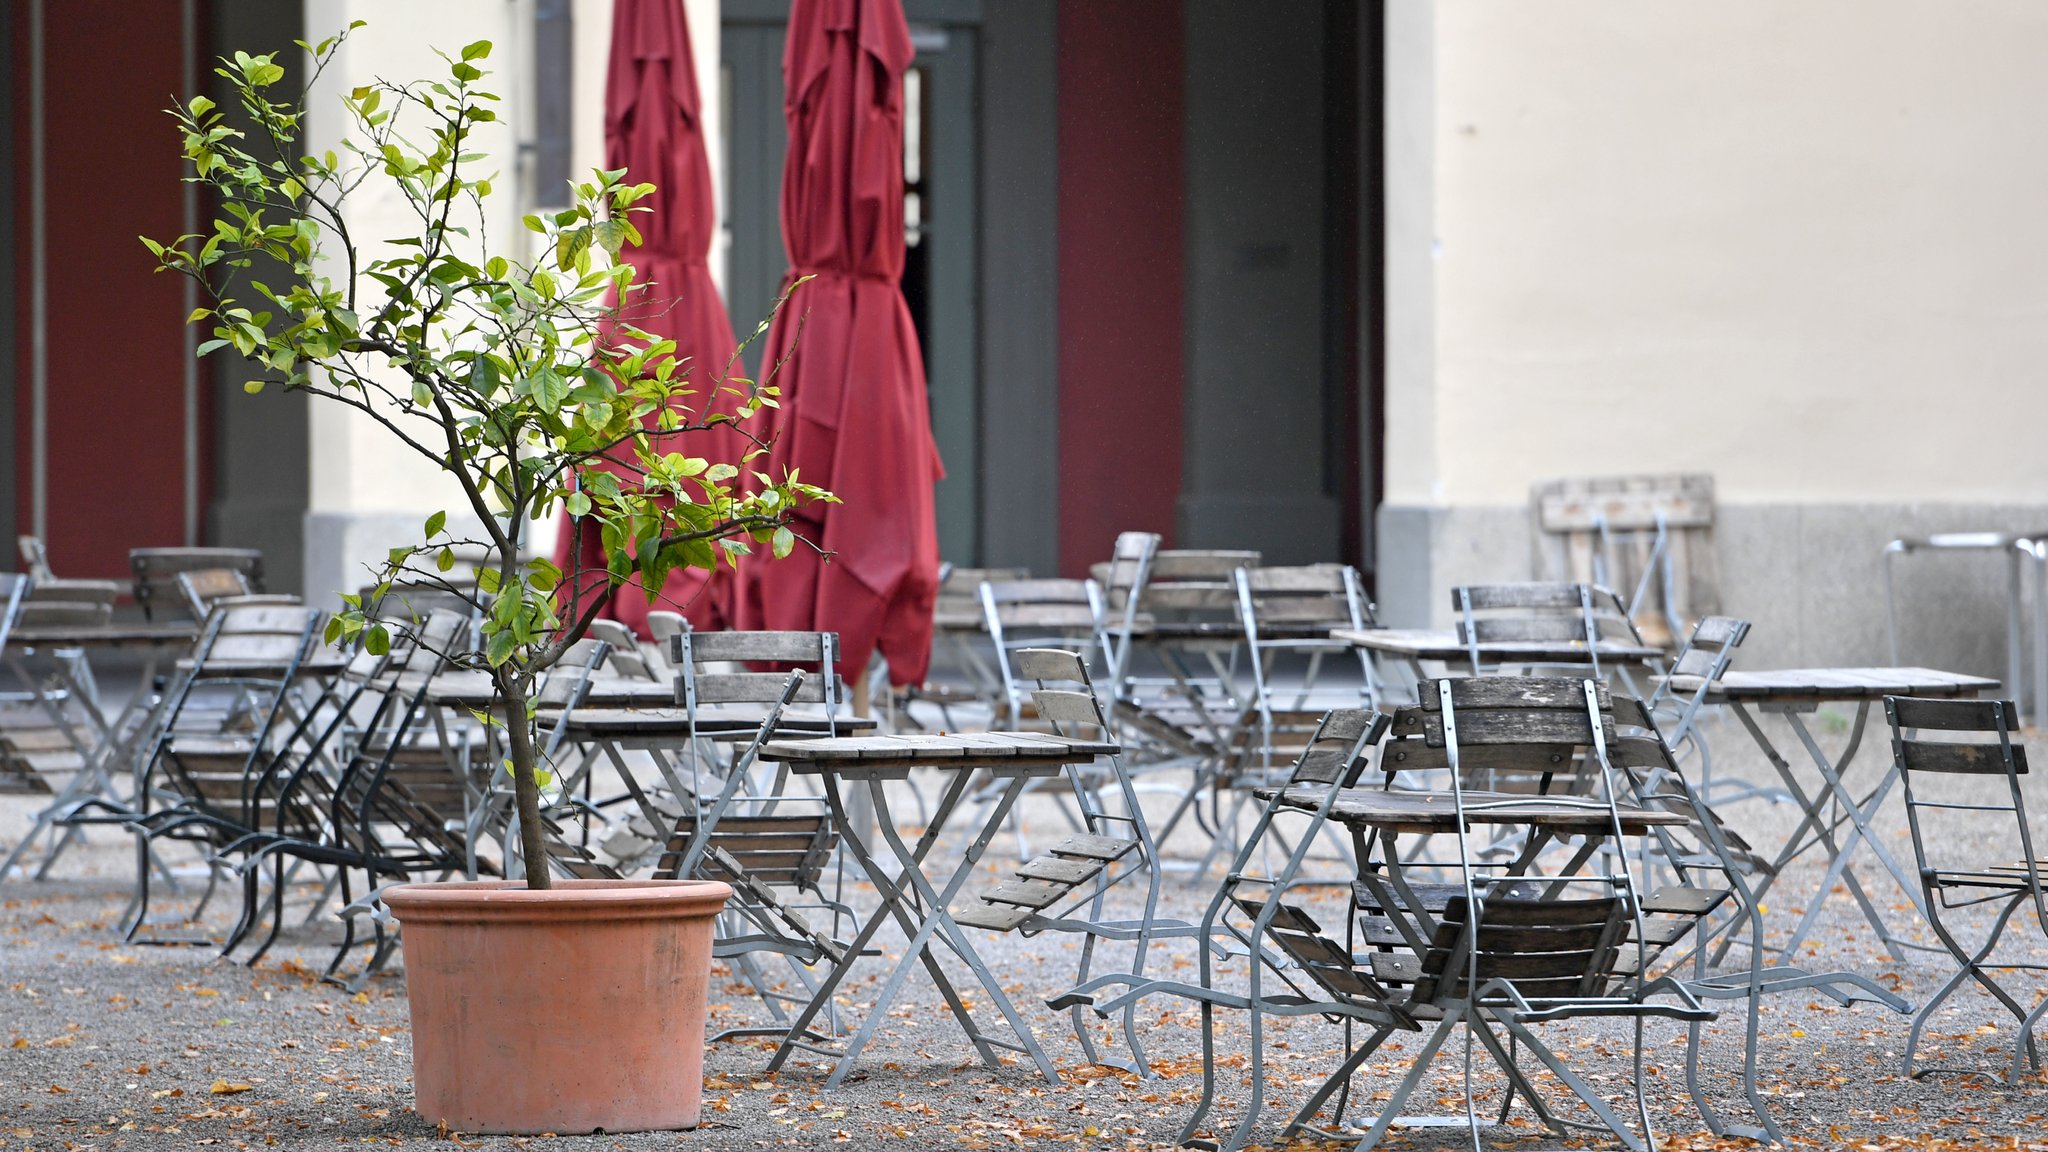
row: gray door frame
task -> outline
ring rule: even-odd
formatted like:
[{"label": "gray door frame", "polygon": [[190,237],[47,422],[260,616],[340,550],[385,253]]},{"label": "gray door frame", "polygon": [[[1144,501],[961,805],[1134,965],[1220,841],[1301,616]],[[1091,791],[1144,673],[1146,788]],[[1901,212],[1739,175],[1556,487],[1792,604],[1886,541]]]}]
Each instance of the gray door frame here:
[{"label": "gray door frame", "polygon": [[[928,138],[924,229],[920,240],[929,278],[922,338],[933,431],[948,472],[935,494],[941,556],[958,564],[976,564],[984,559],[984,526],[993,522],[984,492],[985,423],[982,412],[984,352],[982,294],[987,278],[980,251],[986,232],[980,171],[987,145],[980,137],[980,26],[985,15],[982,0],[905,0],[918,52],[915,61],[931,91],[923,107]],[[782,115],[781,55],[788,0],[728,0],[722,11],[729,226],[728,303],[737,327],[745,333],[765,314],[787,268],[779,231],[780,175],[787,134]]]}]

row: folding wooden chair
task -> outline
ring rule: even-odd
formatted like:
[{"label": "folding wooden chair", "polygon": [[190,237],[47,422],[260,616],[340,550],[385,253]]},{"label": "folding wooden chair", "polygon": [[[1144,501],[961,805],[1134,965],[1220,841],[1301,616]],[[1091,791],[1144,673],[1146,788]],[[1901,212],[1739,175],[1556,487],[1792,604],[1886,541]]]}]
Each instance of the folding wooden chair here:
[{"label": "folding wooden chair", "polygon": [[[1107,659],[1108,642],[1105,634],[1101,591],[1094,581],[1046,578],[981,585],[980,596],[999,678],[999,707],[990,727],[1001,730],[1047,729],[1048,721],[1034,712],[1035,697],[1017,663],[1020,652],[1042,649],[1072,651],[1083,664]],[[1059,811],[1071,830],[1082,831],[1082,817],[1066,806],[1059,778],[1030,781],[1027,793],[1060,796]],[[1025,839],[1021,817],[1013,808],[1010,820],[1020,862],[1034,855]],[[992,778],[972,799],[980,807],[994,803],[1008,785]],[[1092,794],[1107,782],[1107,774],[1084,766],[1085,788]]]},{"label": "folding wooden chair", "polygon": [[920,703],[932,705],[948,730],[960,730],[961,724],[954,716],[954,708],[986,706],[993,713],[1002,707],[1003,685],[989,659],[987,627],[979,591],[984,583],[1008,584],[1032,579],[1028,568],[971,568],[942,562],[934,611],[934,644],[945,648],[960,676],[959,683],[930,682],[905,688],[891,703],[892,712],[914,726],[921,726],[909,709]]},{"label": "folding wooden chair", "polygon": [[[1159,536],[1149,533],[1121,533],[1111,560],[1098,568],[1097,581],[1104,588],[1112,686],[1119,705],[1127,703],[1155,715],[1164,714],[1158,698],[1163,696],[1191,711],[1183,727],[1201,726],[1222,735],[1205,713],[1220,706],[1232,720],[1239,714],[1235,661],[1244,640],[1233,574],[1240,568],[1259,568],[1262,556],[1257,551],[1161,548]],[[1139,676],[1140,648],[1159,661],[1167,676]],[[1199,672],[1194,657],[1207,667]]]},{"label": "folding wooden chair", "polygon": [[1013,668],[1013,653],[1030,648],[1056,647],[1077,652],[1085,664],[1108,659],[1102,592],[1093,580],[1042,578],[1000,582],[984,582],[977,591],[983,623],[996,657],[997,710],[990,727],[1016,730],[1028,721],[1030,697]]},{"label": "folding wooden chair", "polygon": [[[993,888],[967,895],[950,913],[960,926],[1028,936],[1046,931],[1082,935],[1075,985],[1089,983],[1098,940],[1126,941],[1134,945],[1128,975],[1142,978],[1150,944],[1157,939],[1194,935],[1194,925],[1157,917],[1160,881],[1156,850],[1134,784],[1119,755],[1109,756],[1099,765],[1068,764],[1063,774],[1079,819],[1074,832],[1024,863]],[[1034,715],[1057,736],[1110,741],[1111,722],[1080,652],[1030,648],[1004,653],[1005,682],[1029,681]],[[1148,1074],[1149,1070],[1133,1011],[1124,1012],[1123,1028],[1131,1060],[1108,1058],[1098,1052],[1080,1004],[1071,1005],[1073,1029],[1090,1061]],[[1104,904],[1108,890],[1142,872],[1146,886],[1143,912],[1137,919],[1105,919]]]},{"label": "folding wooden chair", "polygon": [[[1746,1022],[1740,1085],[1757,1124],[1729,1123],[1714,1109],[1702,1082],[1700,1021],[1688,1022],[1686,1087],[1708,1128],[1714,1133],[1785,1144],[1785,1138],[1757,1084],[1763,997],[1813,989],[1845,1006],[1860,1001],[1882,1004],[1901,1013],[1911,1010],[1906,1002],[1861,974],[1845,971],[1813,973],[1794,963],[1768,962],[1752,877],[1768,874],[1771,864],[1725,824],[1682,770],[1646,702],[1615,695],[1612,705],[1618,735],[1608,746],[1609,762],[1627,776],[1635,803],[1685,814],[1685,826],[1657,826],[1645,840],[1641,869],[1652,895],[1645,902],[1655,918],[1676,909],[1702,917],[1695,931],[1681,938],[1653,932],[1661,978],[1677,982],[1702,1001],[1744,1001]],[[1745,930],[1750,962],[1736,969],[1710,970],[1709,953],[1712,940],[1730,941]]]},{"label": "folding wooden chair", "polygon": [[[1992,976],[1999,971],[2048,971],[2048,963],[1992,960],[2005,931],[2020,908],[2032,904],[2039,930],[2048,936],[2048,894],[2044,894],[2043,862],[2035,855],[2019,777],[2028,771],[2026,749],[2015,740],[2020,715],[2014,701],[1974,701],[1885,697],[1895,760],[1903,779],[1907,813],[1930,925],[1957,965],[1956,973],[1923,1003],[1910,1029],[1902,1066],[1909,1077],[1966,1069],[1914,1068],[1914,1055],[1924,1026],[1944,1001],[1969,980],[1979,985],[2021,1024],[2007,1081],[2017,1085],[2025,1063],[2038,1072],[2043,1067],[2033,1031],[2048,1008],[2048,996],[2029,1010]],[[1997,862],[1970,867],[1950,867],[1930,856],[1928,831],[1922,826],[1928,810],[1986,814],[1974,819],[1971,857]],[[1980,946],[1966,946],[1943,914],[1978,904],[1989,904],[1997,913]],[[1986,849],[1993,814],[2005,814],[2014,832],[2004,853]],[[1970,789],[1958,777],[1989,776],[2005,787]],[[1969,802],[1973,791],[1991,791],[1996,798]],[[1927,731],[1954,734],[1950,740],[1925,740]]]},{"label": "folding wooden chair", "polygon": [[[208,863],[208,889],[184,921],[195,922],[210,900],[222,870],[218,851],[244,836],[286,820],[277,810],[283,798],[268,767],[280,753],[278,738],[302,731],[307,711],[301,710],[299,723],[283,722],[300,669],[319,644],[325,614],[299,606],[225,603],[207,619],[192,657],[183,661],[157,709],[137,765],[133,806],[95,797],[76,804],[60,818],[66,825],[111,824],[123,827],[137,837],[137,887],[124,938],[140,943],[199,943],[191,938],[141,939],[138,934],[148,920],[154,845],[164,840],[192,842]],[[294,825],[316,824],[319,814],[300,808],[290,814]]]},{"label": "folding wooden chair", "polygon": [[[1195,1001],[1202,1016],[1203,1089],[1197,1107],[1182,1129],[1178,1143],[1191,1144],[1216,1102],[1216,1008],[1247,1011],[1250,1028],[1249,1073],[1252,1091],[1241,1120],[1220,1147],[1236,1150],[1248,1141],[1264,1103],[1264,1016],[1318,1015],[1367,1024],[1377,1032],[1419,1028],[1368,970],[1355,964],[1348,950],[1329,941],[1306,909],[1286,902],[1306,855],[1343,789],[1357,785],[1388,722],[1383,715],[1369,710],[1336,710],[1327,715],[1296,761],[1285,786],[1262,794],[1265,805],[1197,925],[1199,983],[1110,974],[1087,980],[1047,1003],[1055,1009],[1091,1007],[1104,1018],[1128,1012],[1145,997],[1162,994]],[[1213,950],[1229,944],[1248,952],[1248,993],[1226,992],[1217,986]],[[1281,818],[1305,821],[1279,867],[1269,874],[1252,870],[1269,832]],[[1281,986],[1269,991],[1265,979],[1269,969]]]},{"label": "folding wooden chair", "polygon": [[[1250,706],[1231,727],[1225,751],[1212,760],[1183,801],[1183,805],[1199,805],[1205,793],[1211,806],[1203,827],[1211,834],[1211,849],[1194,870],[1199,877],[1220,854],[1235,848],[1235,830],[1253,789],[1270,785],[1277,766],[1292,762],[1318,727],[1322,716],[1333,708],[1377,707],[1381,701],[1374,670],[1365,650],[1330,638],[1331,629],[1361,629],[1376,625],[1357,571],[1347,565],[1322,564],[1309,566],[1239,568],[1233,576],[1253,684]],[[1337,662],[1356,661],[1360,679],[1355,683],[1339,674],[1334,683],[1323,680],[1324,662],[1334,656]],[[1177,825],[1182,813],[1178,808],[1162,825],[1168,834]]]},{"label": "folding wooden chair", "polygon": [[1689,630],[1695,620],[1718,610],[1713,541],[1715,498],[1713,477],[1702,473],[1559,480],[1536,485],[1531,492],[1539,573],[1553,579],[1590,582],[1628,592],[1627,611],[1653,643],[1666,646]]},{"label": "folding wooden chair", "polygon": [[[735,755],[716,796],[679,814],[654,874],[658,878],[694,877],[724,881],[734,888],[714,939],[713,956],[730,960],[771,1012],[772,1025],[729,1029],[711,1038],[715,1041],[745,1036],[787,1036],[791,1024],[786,1006],[807,1004],[816,986],[808,971],[821,960],[840,964],[859,922],[850,906],[824,891],[825,874],[836,863],[840,837],[823,797],[788,794],[789,775],[780,765],[765,785],[754,779],[759,750],[780,729],[784,710],[794,702],[824,703],[823,686],[816,680],[837,675],[827,662],[815,678],[798,668],[782,675],[783,687],[770,703],[751,739]],[[783,955],[804,992],[791,994],[762,972],[755,955],[764,952]],[[698,673],[693,683],[696,693],[718,697],[736,694],[715,674]],[[826,912],[830,927],[820,927],[806,912]],[[748,683],[729,686],[751,697],[762,694]],[[828,1016],[827,1027],[836,1030],[836,1014]],[[704,637],[743,634],[706,633]]]},{"label": "folding wooden chair", "polygon": [[[258,923],[256,879],[267,862],[273,870],[270,932],[246,960],[252,966],[267,952],[282,928],[286,860],[305,862],[329,872],[344,908],[355,904],[352,872],[364,873],[364,891],[373,895],[389,884],[424,875],[438,880],[477,867],[462,819],[436,803],[462,805],[469,796],[461,786],[448,787],[449,764],[401,760],[409,734],[426,724],[431,681],[445,659],[438,642],[461,628],[461,618],[426,620],[432,631],[415,637],[406,652],[393,654],[339,698],[321,732],[309,740],[288,739],[269,771],[279,777],[280,815],[303,803],[321,809],[316,824],[279,822],[224,846],[220,858],[236,857],[233,867],[245,882],[245,916],[222,950],[229,955]],[[385,964],[395,944],[374,917],[370,956],[355,978],[344,981],[335,975],[355,945],[356,919],[344,916],[344,937],[322,977],[357,989]],[[322,753],[328,750],[341,762],[331,777]]]},{"label": "folding wooden chair", "polygon": [[[1682,939],[1697,938],[1703,918],[1725,899],[1726,891],[1674,886],[1646,896],[1627,859],[1621,801],[1630,789],[1608,755],[1616,734],[1610,695],[1597,681],[1557,677],[1476,677],[1422,682],[1422,705],[1397,712],[1381,765],[1390,771],[1439,766],[1446,770],[1456,814],[1457,882],[1445,885],[1408,884],[1400,872],[1367,864],[1371,841],[1361,837],[1355,908],[1375,975],[1384,985],[1409,988],[1404,1008],[1439,1023],[1358,1147],[1371,1148],[1396,1119],[1454,1025],[1465,1024],[1467,1043],[1480,1042],[1509,1079],[1501,1119],[1521,1095],[1547,1127],[1562,1134],[1573,1128],[1609,1131],[1631,1149],[1649,1150],[1655,1143],[1643,1090],[1643,1023],[1652,1017],[1701,1022],[1715,1017],[1683,983],[1649,978],[1655,958]],[[1619,1017],[1633,1022],[1637,1136],[1590,1085],[1556,1057],[1529,1025],[1587,1017]],[[1467,791],[1475,772],[1491,781],[1532,777],[1544,806],[1585,810],[1591,821],[1560,825],[1580,842],[1569,846],[1555,830],[1537,830],[1504,863],[1483,863],[1467,833],[1475,814],[1530,804],[1526,796]],[[1303,1107],[1286,1131],[1332,1135],[1309,1122],[1335,1094],[1340,1119],[1347,1081],[1386,1037],[1382,1032],[1354,1050]],[[1568,1118],[1552,1110],[1516,1063],[1516,1049],[1527,1049],[1568,1087],[1598,1123]],[[1560,865],[1539,873],[1536,863],[1552,845],[1570,854]],[[1389,830],[1376,833],[1382,862],[1397,858]],[[1464,1121],[1478,1133],[1468,1072]],[[1590,888],[1593,898],[1565,900],[1562,895]],[[1598,860],[1607,864],[1604,874],[1585,871]]]}]

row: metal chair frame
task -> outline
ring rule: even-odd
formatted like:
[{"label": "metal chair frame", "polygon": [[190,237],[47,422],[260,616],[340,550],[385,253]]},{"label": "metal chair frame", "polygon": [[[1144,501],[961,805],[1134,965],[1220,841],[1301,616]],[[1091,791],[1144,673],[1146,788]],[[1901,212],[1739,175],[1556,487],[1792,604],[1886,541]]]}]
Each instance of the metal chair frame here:
[{"label": "metal chair frame", "polygon": [[[2013,739],[2019,725],[2019,707],[2012,700],[1970,701],[1887,696],[1884,701],[1895,760],[1903,782],[1906,809],[1923,891],[1927,921],[1958,966],[1956,971],[1923,1005],[1913,1021],[1903,1059],[1905,1074],[1917,1078],[1935,1071],[1969,1071],[1964,1069],[1914,1068],[1914,1055],[1924,1026],[1941,1004],[1967,981],[1975,981],[2021,1024],[2006,1082],[2017,1084],[2026,1064],[2039,1072],[2043,1063],[2033,1032],[2048,1009],[2048,996],[2028,1010],[1990,975],[1997,971],[2048,970],[2048,962],[1989,961],[2018,909],[2031,903],[2044,933],[2048,935],[2048,896],[2032,841],[2020,778],[2028,772],[2025,748]],[[1972,870],[1943,869],[1930,864],[1920,817],[1923,809],[2012,814],[2022,858],[2017,863]],[[2001,774],[2011,801],[2010,805],[1961,803],[1927,798],[1916,776]],[[1994,903],[1997,915],[1981,947],[1967,948],[1943,918],[1943,911],[1985,903]],[[1936,742],[1917,739],[1918,732],[1928,730],[1996,737],[1993,742]]]}]

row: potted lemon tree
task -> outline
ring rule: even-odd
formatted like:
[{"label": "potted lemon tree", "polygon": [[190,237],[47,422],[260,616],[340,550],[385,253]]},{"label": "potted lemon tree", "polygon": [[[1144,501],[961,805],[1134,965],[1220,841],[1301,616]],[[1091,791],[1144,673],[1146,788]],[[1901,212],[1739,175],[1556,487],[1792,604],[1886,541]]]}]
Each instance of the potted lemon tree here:
[{"label": "potted lemon tree", "polygon": [[[371,603],[395,582],[440,584],[481,613],[481,645],[449,657],[491,675],[516,805],[524,880],[396,886],[385,899],[404,926],[418,1113],[457,1131],[569,1133],[695,1126],[712,919],[730,891],[715,882],[559,881],[548,872],[542,816],[548,776],[536,753],[535,683],[586,631],[608,592],[636,576],[651,596],[677,568],[714,566],[760,546],[782,556],[797,545],[791,514],[831,495],[797,478],[742,470],[766,448],[745,422],[777,401],[771,372],[758,382],[677,361],[673,343],[621,322],[615,304],[633,284],[634,216],[653,187],[605,170],[574,186],[569,208],[524,218],[524,244],[492,252],[485,229],[494,173],[472,139],[495,115],[496,96],[480,87],[491,44],[477,41],[448,56],[441,76],[360,87],[341,97],[351,130],[336,151],[303,150],[304,102],[278,97],[287,71],[273,56],[236,53],[217,67],[238,109],[196,95],[171,109],[194,180],[213,196],[211,232],[145,243],[162,268],[197,280],[204,302],[190,320],[211,330],[199,354],[230,348],[262,369],[246,389],[289,388],[353,410],[451,477],[462,505],[427,518],[417,539],[392,549],[369,596],[347,595],[328,628],[328,641],[387,651],[394,637]],[[601,538],[605,568],[589,573],[528,556],[533,532],[559,507]],[[404,237],[371,239],[351,234],[346,205],[363,194],[399,198],[418,220]],[[738,461],[691,456],[692,432],[729,421],[755,449]],[[331,63],[347,32],[306,49],[313,78]],[[458,550],[484,556],[473,581],[453,579]],[[585,468],[603,456],[624,467]]]}]

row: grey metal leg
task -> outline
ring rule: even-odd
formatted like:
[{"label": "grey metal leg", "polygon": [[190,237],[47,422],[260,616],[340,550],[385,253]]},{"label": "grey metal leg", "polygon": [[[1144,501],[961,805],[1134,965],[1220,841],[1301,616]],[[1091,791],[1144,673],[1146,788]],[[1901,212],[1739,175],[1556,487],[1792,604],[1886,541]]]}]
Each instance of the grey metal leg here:
[{"label": "grey metal leg", "polygon": [[[1832,887],[1835,877],[1846,870],[1848,859],[1860,840],[1864,842],[1893,876],[1908,899],[1924,919],[1928,912],[1920,897],[1917,876],[1902,867],[1871,830],[1870,819],[1900,775],[1896,764],[1892,765],[1869,796],[1860,804],[1843,782],[1841,770],[1830,762],[1798,714],[1789,712],[1785,715],[1826,781],[1830,793],[1854,825],[1831,864],[1828,879],[1824,881],[1788,949],[1796,949],[1804,939]],[[1843,766],[1849,762],[1868,720],[1869,703],[1858,702],[1850,750],[1843,755]],[[1902,943],[1880,922],[1875,925],[1888,945]]]},{"label": "grey metal leg", "polygon": [[[1808,793],[1793,771],[1789,762],[1777,751],[1746,704],[1731,701],[1730,708],[1769,760],[1804,815],[1802,820],[1754,892],[1756,904],[1744,909],[1740,915],[1752,917],[1788,863],[1818,843],[1825,848],[1832,860],[1841,856],[1833,834],[1841,821],[1831,820],[1823,808],[1823,800]],[[1873,902],[1866,894],[1853,868],[1845,868],[1841,876],[1866,918],[1890,945],[1890,936]],[[1864,731],[1860,716],[1842,760],[1843,767],[1856,751]],[[1732,925],[1712,959],[1718,964],[1732,945],[1734,930],[1741,925]],[[1805,839],[1808,828],[1813,831],[1813,840]],[[1833,775],[1839,780],[1839,769]]]},{"label": "grey metal leg", "polygon": [[[2048,723],[2048,541],[2030,541],[2029,554],[2033,562],[2034,585],[2033,644],[2034,699],[2033,722],[2037,728]],[[2017,694],[2020,686],[2009,685],[2009,690]]]},{"label": "grey metal leg", "polygon": [[[769,1068],[779,1068],[795,1041],[856,960],[885,915],[896,920],[909,937],[904,954],[876,996],[873,1009],[842,1053],[825,1086],[830,1089],[841,1083],[892,1004],[913,964],[922,962],[983,1059],[990,1067],[1001,1067],[995,1048],[1009,1048],[1028,1054],[1049,1083],[1059,1083],[1059,1075],[1009,1000],[952,919],[947,907],[970,876],[1030,778],[1014,776],[941,891],[923,874],[922,865],[965,788],[967,773],[959,773],[936,810],[930,826],[915,848],[905,845],[888,815],[886,793],[879,777],[869,780],[883,838],[904,867],[898,877],[890,878],[863,839],[848,834],[843,840],[877,887],[883,903],[848,952],[846,961],[836,968],[792,1028]],[[982,1034],[929,948],[937,934],[967,963],[1019,1040],[1014,1045]],[[846,806],[832,775],[825,778],[828,801],[836,820],[845,820]],[[913,893],[919,908],[909,907]]]},{"label": "grey metal leg", "polygon": [[[995,811],[948,881],[944,891],[935,890],[905,846],[888,816],[886,795],[878,778],[870,781],[882,835],[905,866],[903,874],[925,903],[925,916],[884,991],[877,997],[876,1008],[862,1027],[863,1036],[873,1030],[900,985],[913,955],[921,957],[945,990],[936,959],[928,954],[928,942],[934,933],[942,933],[955,952],[966,962],[1018,1039],[1017,1048],[1030,1056],[1048,1083],[1060,1083],[1059,1074],[1001,988],[950,915],[949,904],[968,879],[988,844],[1031,778],[1014,775]],[[1000,1066],[990,1046],[1012,1047],[981,1034],[962,1005],[954,1011],[989,1065]],[[827,1086],[834,1086],[850,1068],[864,1037],[857,1036]]]}]

